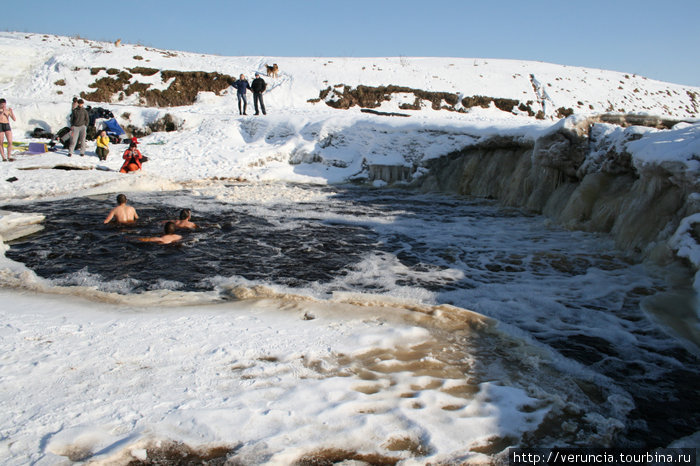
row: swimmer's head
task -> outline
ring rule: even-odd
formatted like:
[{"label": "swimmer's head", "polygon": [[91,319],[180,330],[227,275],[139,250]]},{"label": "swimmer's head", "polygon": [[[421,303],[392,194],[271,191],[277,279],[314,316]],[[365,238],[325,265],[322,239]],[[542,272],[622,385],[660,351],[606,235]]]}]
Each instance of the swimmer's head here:
[{"label": "swimmer's head", "polygon": [[186,220],[190,218],[191,214],[191,213],[190,209],[184,209],[182,210],[181,211],[179,217],[180,220]]},{"label": "swimmer's head", "polygon": [[174,234],[176,229],[175,224],[174,222],[170,221],[166,223],[164,227],[164,233],[168,235]]},{"label": "swimmer's head", "polygon": [[127,201],[127,199],[125,195],[123,194],[119,194],[117,197],[117,203],[121,205],[121,204],[125,204]]}]

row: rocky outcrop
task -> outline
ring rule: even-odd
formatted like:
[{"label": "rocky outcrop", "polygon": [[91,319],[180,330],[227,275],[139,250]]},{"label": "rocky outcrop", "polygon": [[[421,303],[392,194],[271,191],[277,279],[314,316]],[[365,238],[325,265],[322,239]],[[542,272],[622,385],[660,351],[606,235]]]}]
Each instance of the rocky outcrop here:
[{"label": "rocky outcrop", "polygon": [[[514,99],[483,96],[463,96],[456,93],[428,91],[401,86],[392,85],[375,87],[360,85],[355,87],[339,84],[319,91],[319,98],[309,99],[309,103],[325,102],[328,106],[338,109],[347,109],[357,106],[367,109],[371,109],[379,107],[385,102],[391,101],[395,96],[401,95],[405,98],[410,95],[409,101],[398,104],[398,108],[402,110],[419,110],[428,104],[434,110],[445,110],[459,112],[464,112],[473,107],[487,108],[492,105],[502,111],[510,113],[526,113],[531,116],[536,116],[531,106],[533,101],[522,102]],[[392,111],[391,116],[407,116]],[[541,114],[537,118],[544,118]]]},{"label": "rocky outcrop", "polygon": [[592,122],[596,121],[618,125],[623,127],[638,126],[652,127],[658,129],[670,129],[682,120],[663,118],[651,115],[625,114],[604,114],[588,119]]}]

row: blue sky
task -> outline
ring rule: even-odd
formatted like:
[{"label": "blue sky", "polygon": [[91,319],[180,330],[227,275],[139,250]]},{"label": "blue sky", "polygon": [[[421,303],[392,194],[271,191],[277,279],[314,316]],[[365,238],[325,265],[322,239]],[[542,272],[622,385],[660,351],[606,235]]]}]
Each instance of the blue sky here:
[{"label": "blue sky", "polygon": [[125,42],[160,48],[226,55],[301,56],[437,56],[521,59],[620,71],[685,85],[700,86],[700,0],[586,0],[582,1],[560,0],[444,0],[423,1],[405,0],[357,0],[353,1],[279,0],[216,1],[210,0],[119,0],[115,2],[84,1],[4,0],[0,30],[47,33],[110,41],[120,38]]}]

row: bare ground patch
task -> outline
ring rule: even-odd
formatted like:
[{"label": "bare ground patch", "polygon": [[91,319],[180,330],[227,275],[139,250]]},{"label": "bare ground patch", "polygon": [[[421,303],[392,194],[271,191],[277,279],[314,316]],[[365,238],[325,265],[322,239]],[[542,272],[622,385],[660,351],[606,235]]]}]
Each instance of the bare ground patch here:
[{"label": "bare ground patch", "polygon": [[414,98],[413,102],[400,103],[399,108],[403,110],[418,110],[425,105],[430,105],[433,110],[443,110],[464,112],[473,107],[481,107],[486,108],[493,104],[502,111],[514,113],[516,108],[521,112],[525,112],[532,116],[536,115],[531,107],[533,101],[523,102],[513,99],[482,96],[470,96],[461,98],[458,94],[446,92],[436,92],[394,85],[373,87],[360,85],[354,88],[343,84],[339,84],[320,90],[318,98],[309,99],[308,102],[313,103],[324,101],[328,106],[339,109],[348,109],[355,106],[368,109],[377,108],[384,102],[389,101],[397,94],[412,94]]},{"label": "bare ground patch", "polygon": [[[80,92],[80,96],[88,101],[109,103],[122,100],[126,97],[136,94],[141,105],[153,107],[169,107],[193,105],[199,92],[213,92],[218,95],[236,80],[231,76],[215,72],[194,71],[190,72],[167,70],[158,70],[153,68],[135,67],[127,70],[96,68],[91,69],[91,74],[96,75],[103,71],[107,72],[107,77],[99,78],[87,87],[93,90]],[[165,90],[151,89],[151,85],[134,80],[134,75],[152,76],[161,73],[161,79],[163,83],[171,82]]]},{"label": "bare ground patch", "polygon": [[293,463],[294,466],[328,466],[349,461],[358,461],[368,465],[387,466],[395,466],[401,459],[374,453],[361,453],[348,450],[332,448],[327,449],[323,449],[307,454],[303,456]]},{"label": "bare ground patch", "polygon": [[147,447],[145,458],[139,459],[135,458],[127,463],[127,466],[179,465],[201,465],[214,466],[223,465],[237,465],[243,463],[237,463],[231,457],[239,447],[222,446],[203,448],[194,448],[180,442],[168,441],[170,442],[160,442],[155,445]]}]

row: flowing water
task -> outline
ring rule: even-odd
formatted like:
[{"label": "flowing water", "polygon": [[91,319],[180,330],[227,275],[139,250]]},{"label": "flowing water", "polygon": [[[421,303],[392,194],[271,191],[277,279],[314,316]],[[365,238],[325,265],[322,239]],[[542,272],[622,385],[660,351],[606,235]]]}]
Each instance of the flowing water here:
[{"label": "flowing water", "polygon": [[[675,306],[680,301],[661,298],[685,291],[672,289],[663,270],[651,269],[628,258],[603,236],[563,230],[548,224],[545,218],[519,210],[502,208],[489,201],[462,197],[419,194],[411,191],[349,187],[288,186],[289,198],[274,197],[257,200],[238,195],[240,186],[222,184],[211,190],[130,194],[141,219],[129,226],[103,225],[102,221],[114,202],[114,195],[9,206],[11,210],[45,213],[45,230],[12,243],[7,257],[21,262],[56,285],[82,285],[117,294],[131,294],[154,290],[213,292],[221,299],[232,299],[230,290],[238,286],[262,285],[289,294],[308,296],[322,300],[343,293],[393,297],[428,305],[449,304],[495,318],[505,332],[555,355],[559,373],[590,375],[576,378],[579,390],[588,398],[589,409],[618,412],[624,427],[616,431],[614,444],[633,446],[664,446],[699,429],[700,405],[696,390],[700,383],[700,365],[686,343],[671,335],[644,309],[666,305]],[[183,232],[183,242],[165,246],[137,241],[139,237],[160,235],[163,220],[177,218],[180,208],[191,208],[199,229]],[[533,439],[551,438],[560,443],[574,435],[561,427],[566,419],[550,420]],[[499,360],[527,358],[503,348],[480,356],[490,361],[489,378],[507,377],[494,368]],[[522,378],[521,384],[537,384],[537,377]],[[582,418],[583,413],[561,413],[561,417]],[[444,339],[457,338],[449,332],[441,334]]]}]

